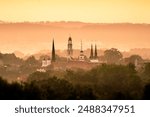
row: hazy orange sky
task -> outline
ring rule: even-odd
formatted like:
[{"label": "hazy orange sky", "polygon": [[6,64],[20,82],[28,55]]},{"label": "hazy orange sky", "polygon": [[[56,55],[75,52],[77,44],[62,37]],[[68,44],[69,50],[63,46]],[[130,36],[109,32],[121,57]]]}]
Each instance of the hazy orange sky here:
[{"label": "hazy orange sky", "polygon": [[[150,25],[143,24],[139,26],[137,25],[124,25],[106,26],[95,24],[98,23],[146,23],[150,24],[150,0],[0,0],[0,51],[3,52],[12,52],[18,50],[27,53],[33,52],[43,49],[49,49],[50,47],[52,38],[54,37],[56,43],[57,49],[66,49],[67,40],[70,33],[73,38],[74,48],[80,48],[80,43],[81,39],[83,40],[85,49],[90,47],[91,41],[93,40],[97,42],[98,48],[110,48],[114,47],[123,50],[128,50],[132,48],[149,48],[150,38]],[[38,25],[34,24],[24,24],[20,25],[19,23],[13,24],[5,24],[1,23],[1,21],[12,22],[21,22],[28,21],[32,22],[43,21],[73,21],[90,22],[93,24],[67,23],[51,23],[48,25],[42,24]]]},{"label": "hazy orange sky", "polygon": [[121,22],[142,23],[150,23],[150,12],[149,14],[150,8],[150,0],[0,0],[0,20],[7,21],[19,22],[26,21],[63,21],[61,20],[70,21],[74,21],[93,22],[106,23]]}]

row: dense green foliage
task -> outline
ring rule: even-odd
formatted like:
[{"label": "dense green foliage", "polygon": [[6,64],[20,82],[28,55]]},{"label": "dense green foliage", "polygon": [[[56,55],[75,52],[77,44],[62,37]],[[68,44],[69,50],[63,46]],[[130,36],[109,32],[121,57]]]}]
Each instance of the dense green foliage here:
[{"label": "dense green foliage", "polygon": [[62,100],[73,99],[150,99],[150,81],[144,82],[145,78],[150,79],[150,74],[149,70],[150,68],[150,64],[147,64],[145,68],[141,74],[137,73],[135,69],[134,65],[130,64],[126,66],[120,65],[108,65],[104,64],[102,65],[97,67],[89,71],[85,71],[80,69],[76,71],[69,70],[65,71],[63,78],[61,78],[54,76],[52,77],[50,73],[49,72],[45,73],[36,72],[32,74],[28,77],[28,81],[24,83],[19,83],[13,82],[15,83],[9,83],[1,78],[0,79],[0,99],[55,99],[64,99]]}]

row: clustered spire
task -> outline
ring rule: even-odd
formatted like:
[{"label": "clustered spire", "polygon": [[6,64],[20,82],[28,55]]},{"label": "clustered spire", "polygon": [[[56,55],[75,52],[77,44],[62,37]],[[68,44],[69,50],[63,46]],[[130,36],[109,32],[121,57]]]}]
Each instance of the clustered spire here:
[{"label": "clustered spire", "polygon": [[91,43],[91,50],[90,59],[96,59],[97,57],[97,45],[95,43],[95,54],[93,51],[93,45]]},{"label": "clustered spire", "polygon": [[[97,46],[95,43],[95,51],[93,48],[93,44],[91,44],[91,48],[90,59],[97,59],[98,58],[97,51]],[[70,58],[70,60],[73,53],[72,44],[72,39],[73,38],[69,37],[68,42],[68,55]],[[53,38],[52,47],[52,57],[51,61],[54,62],[56,61],[55,49],[54,40]],[[81,48],[80,55],[82,53],[83,55],[82,41],[81,42]]]},{"label": "clustered spire", "polygon": [[95,58],[97,58],[97,45],[95,43]]},{"label": "clustered spire", "polygon": [[90,59],[94,58],[93,57],[93,45],[91,43],[91,50]]}]

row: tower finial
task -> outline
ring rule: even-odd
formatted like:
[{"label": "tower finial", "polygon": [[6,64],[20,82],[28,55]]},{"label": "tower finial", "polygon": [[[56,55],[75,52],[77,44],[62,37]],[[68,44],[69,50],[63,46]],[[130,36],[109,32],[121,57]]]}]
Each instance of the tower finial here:
[{"label": "tower finial", "polygon": [[82,44],[82,39],[81,42],[81,51],[83,51]]}]

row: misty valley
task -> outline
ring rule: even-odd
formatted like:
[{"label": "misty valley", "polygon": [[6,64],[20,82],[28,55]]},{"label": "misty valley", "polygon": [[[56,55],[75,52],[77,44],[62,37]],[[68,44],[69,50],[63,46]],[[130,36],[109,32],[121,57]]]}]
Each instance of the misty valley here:
[{"label": "misty valley", "polygon": [[96,60],[100,62],[92,61],[96,58],[85,58],[83,62],[83,58],[78,58],[78,61],[71,58],[67,58],[59,56],[53,50],[51,54],[54,58],[52,57],[49,66],[42,62],[46,62],[47,55],[42,55],[38,60],[34,56],[30,56],[25,59],[19,58],[14,54],[6,54],[0,53],[0,99],[17,99],[22,100],[26,99],[35,100],[39,99],[40,100],[59,100],[57,99],[66,100],[90,100],[102,100],[106,99],[110,100],[119,99],[123,100],[128,99],[134,100],[145,99],[150,99],[150,60],[144,59],[138,55],[132,55],[128,57],[124,58],[122,54],[119,50],[113,48],[104,51],[104,56],[97,56]]}]

